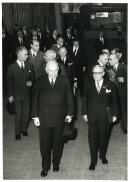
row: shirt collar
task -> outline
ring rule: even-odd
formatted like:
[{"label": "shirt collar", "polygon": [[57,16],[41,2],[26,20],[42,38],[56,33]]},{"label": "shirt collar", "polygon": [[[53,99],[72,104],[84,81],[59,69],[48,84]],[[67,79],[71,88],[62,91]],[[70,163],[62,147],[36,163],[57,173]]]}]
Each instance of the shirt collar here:
[{"label": "shirt collar", "polygon": [[116,69],[117,70],[119,63],[115,64],[114,66]]},{"label": "shirt collar", "polygon": [[100,81],[95,81],[95,85],[97,82],[99,82],[100,87],[100,89],[103,83],[103,77]]},{"label": "shirt collar", "polygon": [[38,52],[34,52],[32,48],[31,51],[32,55],[35,55],[36,57],[37,53]]},{"label": "shirt collar", "polygon": [[50,82],[50,84],[53,79],[53,83],[55,83],[56,79],[57,78],[51,79],[53,78],[48,77]]},{"label": "shirt collar", "polygon": [[22,63],[24,68],[24,62],[19,62],[21,61],[17,60],[18,66],[19,64],[20,68]]}]

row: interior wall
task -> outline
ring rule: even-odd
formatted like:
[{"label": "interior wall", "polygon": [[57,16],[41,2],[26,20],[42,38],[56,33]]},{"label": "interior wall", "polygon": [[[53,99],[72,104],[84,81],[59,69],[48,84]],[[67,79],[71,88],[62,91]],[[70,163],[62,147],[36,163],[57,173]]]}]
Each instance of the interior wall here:
[{"label": "interior wall", "polygon": [[[2,19],[3,23],[7,25],[9,28],[13,28],[13,27],[15,23],[20,24],[21,26],[23,25],[26,25],[31,28],[33,27],[37,27],[37,26],[43,29],[46,24],[49,25],[51,29],[55,28],[56,26],[55,9],[54,4],[52,3],[2,3]],[[19,4],[21,4],[23,13],[22,12],[22,16],[20,16],[19,10],[21,11],[21,8]],[[16,22],[16,18],[18,19],[17,21],[21,19],[22,17],[23,21],[21,21],[17,22]],[[14,5],[17,5],[16,12],[15,11]],[[20,17],[15,17],[15,16],[19,16]],[[20,9],[18,10],[19,7]],[[22,22],[22,25],[21,24],[21,22]]]}]

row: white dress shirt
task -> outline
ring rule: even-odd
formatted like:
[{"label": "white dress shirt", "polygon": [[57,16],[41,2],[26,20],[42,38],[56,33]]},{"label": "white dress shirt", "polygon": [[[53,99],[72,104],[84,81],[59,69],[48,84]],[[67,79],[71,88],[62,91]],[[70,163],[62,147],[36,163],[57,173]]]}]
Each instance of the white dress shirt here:
[{"label": "white dress shirt", "polygon": [[98,81],[96,81],[95,80],[95,85],[97,89],[97,82],[99,83],[100,89],[100,91],[103,83],[103,79],[102,79]]},{"label": "white dress shirt", "polygon": [[20,62],[18,59],[17,62],[20,68],[22,68],[22,64],[24,69],[24,62]]}]

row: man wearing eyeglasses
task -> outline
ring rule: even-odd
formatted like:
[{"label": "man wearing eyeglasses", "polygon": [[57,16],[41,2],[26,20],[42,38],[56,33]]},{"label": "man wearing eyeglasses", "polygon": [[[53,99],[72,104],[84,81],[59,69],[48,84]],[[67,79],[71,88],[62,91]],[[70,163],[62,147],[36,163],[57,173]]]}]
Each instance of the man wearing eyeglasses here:
[{"label": "man wearing eyeglasses", "polygon": [[84,92],[83,105],[82,112],[84,120],[88,123],[88,135],[89,143],[91,158],[91,162],[89,168],[89,170],[95,170],[95,167],[97,163],[98,153],[99,151],[99,156],[102,161],[103,165],[108,163],[108,161],[106,157],[107,148],[110,135],[110,122],[114,122],[117,120],[118,108],[115,88],[113,83],[105,78],[104,77],[105,73],[103,67],[99,65],[95,65],[92,70],[93,78],[93,79],[87,82],[88,81],[85,82],[84,87]]}]

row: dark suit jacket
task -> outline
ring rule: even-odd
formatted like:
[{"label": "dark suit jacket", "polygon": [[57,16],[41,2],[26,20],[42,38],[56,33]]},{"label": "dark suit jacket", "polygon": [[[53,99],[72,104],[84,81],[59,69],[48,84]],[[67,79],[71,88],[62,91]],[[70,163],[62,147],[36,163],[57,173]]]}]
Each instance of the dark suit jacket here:
[{"label": "dark suit jacket", "polygon": [[17,36],[15,36],[16,37],[13,37],[12,42],[11,46],[12,44],[12,50],[13,56],[16,60],[16,48],[20,46],[25,46],[27,49],[27,43],[25,39],[24,38],[23,36],[23,41],[21,44]]},{"label": "dark suit jacket", "polygon": [[55,37],[51,36],[53,35],[49,35],[46,40],[45,43],[46,49],[50,49],[51,48],[53,44],[57,44],[57,40],[53,38]]},{"label": "dark suit jacket", "polygon": [[57,46],[57,44],[53,44],[51,48],[50,49],[54,50],[57,54],[58,55],[60,47]]},{"label": "dark suit jacket", "polygon": [[72,47],[69,52],[69,54],[73,61],[74,65],[77,78],[81,79],[82,78],[82,74],[83,62],[83,54],[82,49],[80,46],[79,48],[76,55],[74,55],[73,51],[73,47]]},{"label": "dark suit jacket", "polygon": [[32,101],[32,117],[39,117],[41,125],[45,125],[47,127],[52,127],[60,125],[64,123],[64,118],[65,120],[66,115],[73,115],[73,98],[72,93],[68,79],[62,76],[57,76],[55,84],[53,89],[49,81],[48,76],[44,77],[42,77],[38,80],[34,86],[34,93]]},{"label": "dark suit jacket", "polygon": [[102,118],[103,122],[106,121],[108,121],[108,117],[107,108],[111,108],[112,115],[114,116],[118,116],[118,106],[117,102],[116,91],[113,83],[110,81],[106,79],[104,79],[103,82],[103,84],[99,95],[97,92],[95,84],[95,81],[93,80],[86,82],[85,81],[84,90],[84,94],[83,105],[82,114],[87,115],[89,120],[89,123],[93,123],[95,121],[100,118]]},{"label": "dark suit jacket", "polygon": [[29,51],[28,63],[31,63],[33,65],[35,73],[35,79],[36,79],[43,75],[43,67],[42,69],[44,60],[43,56],[44,58],[44,53],[42,51],[38,51],[36,57],[34,58],[30,50]]},{"label": "dark suit jacket", "polygon": [[103,49],[108,48],[107,40],[104,38],[104,44],[101,42],[99,38],[98,37],[95,41],[94,46],[95,46],[95,50],[98,56],[102,50]]},{"label": "dark suit jacket", "polygon": [[[124,101],[125,103],[127,99],[127,66],[125,64],[119,63],[119,64],[116,71],[115,72],[115,78],[118,91],[120,98],[122,98]],[[124,78],[124,82],[122,83],[121,84],[118,80],[118,77],[123,77]]]},{"label": "dark suit jacket", "polygon": [[68,52],[70,50],[73,44],[73,41],[74,37],[73,39],[72,34],[70,38],[69,38],[67,34],[64,34],[63,36],[65,44],[65,47],[66,45]]},{"label": "dark suit jacket", "polygon": [[25,63],[25,67],[23,72],[16,61],[15,63],[11,64],[8,69],[7,79],[7,83],[8,97],[13,96],[15,100],[28,100],[30,99],[31,91],[31,87],[26,86],[26,84],[28,81],[32,81],[33,84],[34,78],[34,71],[33,66],[29,63]]},{"label": "dark suit jacket", "polygon": [[76,76],[75,72],[75,68],[74,63],[73,63],[71,58],[68,56],[66,56],[66,59],[65,64],[62,60],[61,57],[58,57],[57,61],[59,62],[57,63],[60,63],[64,66],[68,77],[72,85],[74,81],[74,79]]}]

